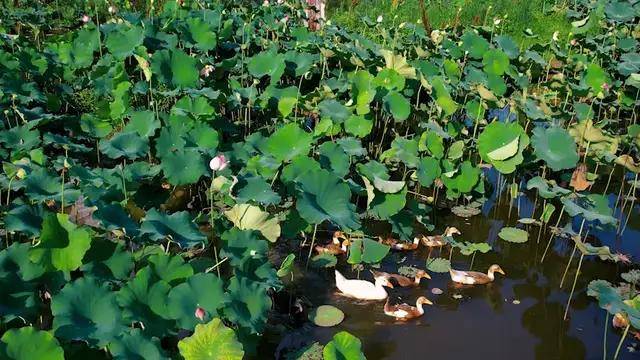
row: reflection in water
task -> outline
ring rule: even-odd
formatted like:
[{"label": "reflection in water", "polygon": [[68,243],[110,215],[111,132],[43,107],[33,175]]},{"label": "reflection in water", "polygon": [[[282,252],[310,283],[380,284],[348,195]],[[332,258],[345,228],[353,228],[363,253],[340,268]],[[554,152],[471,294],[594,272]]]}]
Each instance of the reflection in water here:
[{"label": "reflection in water", "polygon": [[[573,245],[566,239],[556,239],[543,264],[539,261],[550,236],[548,229],[543,229],[537,243],[539,227],[517,224],[517,218],[532,217],[534,202],[524,195],[515,200],[509,217],[508,191],[504,191],[502,199],[490,198],[484,206],[482,215],[466,219],[441,214],[447,210],[438,210],[437,228],[432,233],[441,233],[446,226],[455,226],[463,232],[458,241],[487,242],[494,248],[490,253],[476,255],[472,270],[484,272],[493,263],[501,264],[507,275],[486,286],[461,286],[451,283],[448,274],[432,274],[432,280],[424,280],[419,288],[398,288],[389,290],[391,300],[413,303],[417,297],[424,295],[434,302],[434,306],[425,306],[425,315],[415,321],[397,322],[383,314],[383,302],[358,302],[336,295],[333,283],[333,269],[305,272],[300,269],[297,285],[311,305],[333,304],[346,313],[345,322],[334,328],[307,327],[303,336],[306,341],[328,342],[335,333],[341,330],[347,330],[361,339],[368,359],[516,359],[589,359],[602,358],[605,314],[586,293],[586,285],[596,277],[616,282],[619,272],[616,264],[606,263],[590,257],[584,259],[567,321],[563,321],[564,308],[570,291],[571,281],[566,281],[563,290],[558,287]],[[623,237],[616,236],[615,231],[596,229],[590,231],[589,242],[595,245],[605,244],[615,250],[631,254],[635,259],[640,258],[640,223],[636,212],[629,223]],[[428,251],[422,247],[413,253],[391,253],[381,266],[383,271],[396,272],[399,266],[408,265],[424,268]],[[522,244],[512,244],[499,239],[497,235],[502,226],[516,226],[529,231],[529,242]],[[452,262],[455,269],[469,269],[470,259],[454,251]],[[608,354],[612,354],[621,334],[608,326]],[[389,230],[371,222],[366,232],[379,235]],[[356,277],[357,273],[346,267],[343,258],[337,267],[348,277]],[[574,259],[566,278],[573,280],[578,260]],[[433,295],[430,291],[434,286],[444,290],[443,295]],[[359,274],[361,278],[371,280],[371,275],[366,271]],[[624,350],[619,358],[624,359],[631,354]],[[581,219],[573,221],[575,229],[579,228]],[[538,216],[543,204],[537,203]],[[448,256],[448,251],[443,251],[443,256]],[[439,256],[435,250],[431,256]]]}]

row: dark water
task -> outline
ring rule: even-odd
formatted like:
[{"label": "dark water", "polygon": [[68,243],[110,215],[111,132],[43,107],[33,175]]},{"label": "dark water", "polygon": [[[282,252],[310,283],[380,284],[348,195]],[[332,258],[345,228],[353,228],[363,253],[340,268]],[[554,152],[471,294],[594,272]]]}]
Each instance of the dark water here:
[{"label": "dark water", "polygon": [[[508,195],[504,194],[499,205],[492,198],[484,205],[483,214],[466,219],[451,214],[439,215],[447,210],[437,212],[435,233],[441,233],[446,226],[456,226],[462,233],[456,241],[487,242],[494,248],[488,254],[476,254],[472,270],[485,272],[492,263],[499,263],[506,273],[506,277],[497,274],[498,279],[490,285],[460,288],[452,283],[448,274],[431,273],[432,280],[423,279],[420,287],[412,289],[388,289],[391,300],[412,303],[422,294],[434,302],[434,306],[425,306],[425,316],[405,323],[397,322],[383,313],[383,302],[359,302],[336,295],[332,270],[302,272],[296,280],[298,291],[314,306],[330,304],[340,308],[346,315],[344,322],[333,328],[306,327],[306,331],[293,332],[290,336],[327,343],[340,329],[348,331],[361,339],[367,359],[602,359],[606,314],[586,292],[587,284],[593,279],[619,280],[619,274],[629,268],[585,256],[567,321],[562,319],[577,266],[577,255],[573,260],[562,290],[558,287],[574,243],[567,239],[556,239],[544,262],[539,261],[551,234],[544,231],[537,244],[538,226],[525,227],[517,223],[518,218],[530,216],[534,203],[525,196],[519,197],[520,217],[515,199],[509,216]],[[590,231],[588,242],[594,245],[609,245],[613,250],[631,255],[634,260],[640,259],[640,219],[637,205],[623,236],[616,236],[615,231]],[[386,257],[382,265],[385,271],[396,272],[399,266],[410,265],[424,269],[429,250],[422,248],[412,253],[393,253]],[[497,234],[503,226],[517,226],[529,231],[529,241],[524,244],[511,244],[498,238]],[[607,329],[607,358],[612,358],[622,332],[608,323]],[[469,269],[471,259],[454,252],[452,263],[454,269]],[[636,354],[626,348],[636,342],[629,335],[618,359],[636,358]],[[344,265],[346,259],[340,258],[338,268],[350,279],[358,275]],[[435,286],[445,291],[442,295],[433,295],[430,291]],[[581,219],[574,219],[574,229],[579,230]],[[360,278],[371,280],[371,275],[364,271]],[[536,216],[540,215],[542,205],[538,203]],[[615,202],[615,195],[610,195],[611,205]],[[561,224],[571,220],[565,216]],[[444,251],[442,257],[448,257],[448,251]]]}]

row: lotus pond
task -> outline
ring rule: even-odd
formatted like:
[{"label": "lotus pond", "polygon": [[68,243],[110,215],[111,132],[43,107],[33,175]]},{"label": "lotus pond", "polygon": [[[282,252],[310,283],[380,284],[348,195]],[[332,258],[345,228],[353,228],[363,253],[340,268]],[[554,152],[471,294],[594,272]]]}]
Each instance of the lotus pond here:
[{"label": "lotus pond", "polygon": [[[634,0],[575,0],[567,12],[573,33],[525,44],[503,34],[495,21],[429,31],[421,24],[402,23],[392,27],[365,20],[376,40],[318,21],[305,1],[224,1],[96,2],[39,2],[21,6],[18,0],[0,9],[0,155],[3,165],[0,179],[0,358],[14,359],[389,359],[418,357],[461,358],[611,359],[633,357],[640,325],[638,213],[640,58],[638,51],[640,3]],[[431,275],[414,288],[401,288],[398,273],[410,278],[421,270]],[[421,311],[400,303],[415,304],[420,295],[435,303]],[[505,275],[482,274],[493,264],[499,264]],[[389,303],[361,299],[385,295]]]}]

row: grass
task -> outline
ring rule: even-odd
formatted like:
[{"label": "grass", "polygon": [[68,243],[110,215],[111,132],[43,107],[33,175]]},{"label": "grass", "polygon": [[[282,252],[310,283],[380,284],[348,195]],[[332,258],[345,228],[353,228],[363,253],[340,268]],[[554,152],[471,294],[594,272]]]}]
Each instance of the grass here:
[{"label": "grass", "polygon": [[[524,34],[524,29],[530,29],[539,36],[534,41],[549,41],[555,31],[559,31],[561,38],[565,38],[571,30],[571,25],[566,16],[566,1],[561,0],[432,0],[424,0],[432,29],[441,29],[456,23],[461,26],[490,24],[496,18],[502,19],[499,25],[499,31],[512,36],[519,42],[525,39]],[[383,15],[383,26],[390,26],[397,25],[403,22],[416,22],[420,20],[421,16],[419,0],[358,0],[354,6],[354,0],[330,0],[328,5],[329,17],[332,21],[351,29],[365,34],[372,35],[371,30],[365,26],[361,19],[364,15],[374,20],[380,15]]]}]

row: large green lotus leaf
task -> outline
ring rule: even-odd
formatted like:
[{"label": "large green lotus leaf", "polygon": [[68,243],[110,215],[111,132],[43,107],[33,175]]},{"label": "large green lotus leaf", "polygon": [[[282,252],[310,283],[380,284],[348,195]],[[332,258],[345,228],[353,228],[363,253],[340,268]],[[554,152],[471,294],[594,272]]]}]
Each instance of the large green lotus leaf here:
[{"label": "large green lotus leaf", "polygon": [[260,238],[255,231],[249,230],[241,230],[236,228],[232,228],[222,234],[221,238],[226,242],[221,252],[221,256],[228,257],[230,263],[236,270],[241,269],[248,259],[266,259],[269,247],[267,242]]},{"label": "large green lotus leaf", "polygon": [[156,254],[149,257],[149,265],[157,277],[171,284],[175,282],[181,282],[194,274],[194,270],[190,264],[186,263],[182,257],[178,255],[172,256],[162,253]]},{"label": "large green lotus leaf", "polygon": [[494,38],[498,46],[512,59],[516,59],[520,54],[520,50],[517,43],[509,36],[505,35],[499,35]]},{"label": "large green lotus leaf", "polygon": [[199,49],[205,52],[215,49],[217,45],[217,36],[210,27],[210,24],[199,17],[189,17],[186,22],[191,36],[196,45]]},{"label": "large green lotus leaf", "polygon": [[262,144],[261,149],[263,152],[272,156],[279,162],[288,161],[300,155],[307,155],[311,147],[312,135],[304,131],[295,123],[290,123],[278,129]]},{"label": "large green lotus leaf", "polygon": [[198,273],[188,278],[186,282],[176,286],[169,293],[167,299],[170,312],[170,317],[177,320],[180,327],[184,329],[191,329],[200,321],[195,315],[196,310],[200,308],[205,310],[206,318],[217,317],[217,309],[221,306],[224,295],[222,280],[212,273]]},{"label": "large green lotus leaf", "polygon": [[335,326],[341,323],[345,316],[343,312],[339,309],[331,305],[322,305],[310,312],[308,317],[312,322],[318,326],[323,327],[330,327]]},{"label": "large green lotus leaf", "polygon": [[492,248],[491,245],[485,242],[478,243],[464,242],[458,242],[454,240],[450,240],[451,245],[459,249],[461,254],[467,256],[471,255],[476,252],[485,253],[489,252]]},{"label": "large green lotus leaf", "polygon": [[383,101],[384,109],[390,114],[391,114],[396,122],[402,122],[408,118],[411,113],[411,105],[409,101],[400,93],[395,91],[391,91],[384,97]]},{"label": "large green lotus leaf", "polygon": [[452,160],[456,160],[462,158],[462,157],[464,153],[465,146],[465,142],[463,140],[459,140],[454,142],[449,146],[449,148],[447,152],[447,159]]},{"label": "large green lotus leaf", "polygon": [[538,194],[544,198],[549,199],[572,193],[571,190],[560,187],[553,182],[549,183],[539,176],[536,176],[528,181],[526,186],[528,190],[534,189],[534,188],[538,190]]},{"label": "large green lotus leaf", "polygon": [[431,157],[425,157],[420,160],[416,173],[418,180],[422,186],[426,187],[430,187],[436,179],[441,176],[441,169],[439,160],[435,158]]},{"label": "large green lotus leaf", "polygon": [[265,238],[272,242],[276,242],[281,233],[281,228],[278,219],[274,217],[269,218],[269,213],[261,210],[259,207],[248,204],[237,204],[231,209],[224,212],[225,216],[238,228],[242,230],[255,230],[261,232]]},{"label": "large green lotus leaf", "polygon": [[94,137],[99,138],[103,138],[107,136],[112,133],[113,129],[110,119],[102,119],[95,116],[91,114],[82,114],[81,117],[80,126],[83,132],[87,133]]},{"label": "large green lotus leaf", "polygon": [[335,267],[337,264],[337,257],[334,255],[326,253],[322,254],[321,254],[314,256],[311,260],[311,265],[316,268],[328,268]]},{"label": "large green lotus leaf", "polygon": [[504,74],[507,70],[509,66],[509,58],[503,51],[496,49],[492,49],[485,52],[483,56],[484,71],[489,74],[500,76]]},{"label": "large green lotus leaf", "polygon": [[228,298],[224,308],[224,313],[227,318],[241,327],[247,328],[254,333],[261,333],[264,329],[266,322],[268,313],[272,305],[271,299],[267,294],[266,286],[260,282],[252,281],[246,278],[234,276],[230,281],[227,291]]},{"label": "large green lotus leaf", "polygon": [[382,179],[378,177],[375,177],[373,182],[374,188],[384,193],[390,194],[397,193],[403,189],[405,185],[405,181],[391,181]]},{"label": "large green lotus leaf", "polygon": [[479,168],[473,166],[469,161],[465,161],[460,167],[457,173],[453,177],[443,176],[441,178],[444,184],[447,188],[447,191],[451,196],[456,197],[462,194],[466,194],[472,191],[480,178],[480,174],[481,172]]},{"label": "large green lotus leaf", "polygon": [[153,136],[158,128],[161,126],[160,121],[156,117],[153,111],[146,110],[144,111],[135,111],[130,114],[130,121],[125,127],[123,133],[134,132],[138,134],[139,136],[147,138]]},{"label": "large green lotus leaf", "polygon": [[339,177],[344,177],[349,173],[350,165],[350,160],[349,156],[340,145],[332,141],[328,141],[319,146],[318,148],[320,155],[319,161],[323,168],[331,171]]},{"label": "large green lotus leaf", "polygon": [[512,227],[505,227],[500,230],[498,236],[503,240],[514,243],[522,243],[527,242],[528,238],[528,232],[524,230]]},{"label": "large green lotus leaf", "polygon": [[129,278],[134,266],[132,254],[126,249],[124,243],[111,241],[104,239],[97,239],[92,242],[91,247],[85,256],[83,260],[85,264],[80,269],[85,275],[90,274],[95,277],[107,280],[117,279],[122,280]]},{"label": "large green lotus leaf", "polygon": [[19,276],[21,281],[26,282],[36,279],[42,276],[47,270],[45,266],[32,262],[29,257],[31,246],[29,243],[23,243],[15,242],[1,252],[0,253],[0,278],[10,279],[8,275],[15,276]]},{"label": "large green lotus leaf", "polygon": [[[109,351],[115,360],[121,360],[135,359],[156,360],[161,360],[168,359],[163,353],[159,340],[156,338],[149,339],[142,334],[143,331],[139,329],[132,329],[131,331],[120,336],[110,343],[108,347]],[[144,331],[146,332],[146,326]]]},{"label": "large green lotus leaf", "polygon": [[500,172],[504,174],[509,174],[515,171],[516,167],[522,163],[524,159],[522,153],[529,143],[529,138],[522,127],[517,123],[506,124],[501,122],[494,121],[486,127],[478,139],[478,149],[482,159],[490,163]]},{"label": "large green lotus leaf", "polygon": [[189,248],[207,242],[207,237],[199,231],[197,225],[192,222],[188,211],[177,212],[170,215],[158,212],[156,209],[151,209],[146,214],[143,220],[140,230],[141,235],[145,235],[154,241],[160,242],[168,239],[176,243],[183,248]]},{"label": "large green lotus leaf", "polygon": [[[167,282],[156,278],[151,267],[147,266],[138,271],[135,277],[127,282],[117,293],[117,301],[123,310],[122,315],[127,321],[141,323],[144,327],[146,334],[159,337],[163,336],[168,328],[170,328],[175,324],[171,321],[164,318],[168,317],[168,309],[165,302],[171,287]],[[159,314],[155,311],[161,311]]]},{"label": "large green lotus leaf", "polygon": [[122,132],[117,134],[108,140],[104,139],[101,140],[99,146],[100,151],[112,159],[117,159],[123,157],[130,159],[134,159],[146,155],[149,151],[148,139],[145,137],[141,137],[137,132]]},{"label": "large green lotus leaf", "polygon": [[298,195],[296,205],[298,211],[303,219],[312,224],[319,224],[326,220],[330,220],[339,226],[349,229],[357,229],[361,226],[356,213],[356,208],[354,204],[350,202],[351,192],[349,186],[333,174],[325,170],[319,170],[304,174],[299,178],[299,182],[301,190]]},{"label": "large green lotus leaf", "polygon": [[330,99],[328,100],[324,100],[318,104],[318,108],[320,111],[322,117],[328,117],[332,119],[334,123],[339,124],[344,122],[352,114],[351,110],[338,101],[334,99]]},{"label": "large green lotus leaf", "polygon": [[344,121],[344,125],[345,131],[350,134],[361,138],[366,136],[371,133],[373,126],[373,121],[367,118],[362,115],[352,115]]},{"label": "large green lotus leaf", "polygon": [[6,213],[4,220],[4,224],[7,231],[12,232],[18,232],[24,235],[27,235],[31,237],[39,236],[44,214],[42,207],[36,205],[32,206],[23,204],[14,207]]},{"label": "large green lotus leaf", "polygon": [[610,83],[609,77],[606,71],[600,67],[598,64],[592,63],[587,66],[583,78],[584,83],[591,88],[593,92],[597,94],[603,90],[603,85],[606,83]]},{"label": "large green lotus leaf", "polygon": [[360,340],[346,331],[342,331],[335,335],[331,341],[324,346],[323,355],[324,360],[366,360],[365,356],[362,352],[362,346]]},{"label": "large green lotus leaf", "polygon": [[439,273],[448,273],[451,268],[451,263],[448,259],[442,258],[434,258],[432,259],[427,261],[425,265],[426,269],[430,271],[430,272]]},{"label": "large green lotus leaf", "polygon": [[589,283],[587,293],[590,296],[595,297],[598,301],[600,307],[613,315],[620,313],[625,314],[634,328],[640,327],[640,312],[638,304],[638,297],[627,300],[623,299],[621,293],[625,290],[616,288],[610,283],[604,280],[594,280]]},{"label": "large green lotus leaf", "polygon": [[260,78],[266,75],[270,77],[271,84],[276,84],[280,79],[283,74],[286,67],[284,55],[271,51],[264,51],[256,55],[255,55],[248,60],[248,69],[250,74],[255,77]]},{"label": "large green lotus leaf", "polygon": [[163,157],[160,165],[166,178],[171,184],[175,186],[192,184],[196,183],[206,172],[205,162],[200,153],[195,149],[191,148],[187,148],[181,151],[171,152]]},{"label": "large green lotus leaf", "polygon": [[574,217],[580,215],[584,217],[588,221],[598,221],[604,225],[608,224],[613,225],[617,224],[617,219],[613,215],[613,210],[609,206],[609,202],[606,196],[601,194],[590,194],[586,196],[577,195],[562,198],[561,201],[565,208],[565,210],[570,216]]},{"label": "large green lotus leaf", "polygon": [[532,143],[535,155],[540,159],[544,160],[548,167],[555,171],[574,168],[579,158],[577,152],[575,141],[565,129],[558,127],[552,127],[545,129],[538,127],[533,130]]},{"label": "large green lotus leaf", "polygon": [[632,20],[637,16],[638,12],[633,6],[632,2],[626,1],[619,1],[615,0],[607,3],[605,7],[605,13],[608,19],[613,20],[619,22],[626,22]]},{"label": "large green lotus leaf", "polygon": [[361,163],[357,164],[357,171],[363,176],[372,181],[376,178],[379,178],[387,181],[390,177],[387,167],[378,161],[372,160],[365,163]]},{"label": "large green lotus leaf", "polygon": [[392,142],[391,148],[385,151],[381,154],[380,159],[383,162],[388,159],[402,162],[412,168],[416,167],[419,161],[418,154],[418,141],[415,139],[409,139],[397,136]]},{"label": "large green lotus leaf", "polygon": [[[28,196],[30,200],[39,202],[52,199],[59,201],[61,198],[61,182],[59,177],[55,176],[45,169],[43,168],[34,170],[24,181],[25,193]],[[69,197],[70,193],[66,188],[65,190],[65,198],[71,201]]]},{"label": "large green lotus leaf", "polygon": [[375,78],[374,83],[378,86],[386,89],[390,91],[394,90],[401,91],[405,88],[405,78],[393,69],[386,68],[379,71]]},{"label": "large green lotus leaf", "polygon": [[235,200],[240,203],[245,203],[250,201],[254,201],[266,205],[275,205],[280,203],[281,199],[280,195],[272,190],[271,186],[261,177],[251,177],[243,179],[246,181],[246,185],[239,190]]},{"label": "large green lotus leaf", "polygon": [[419,151],[428,151],[429,154],[438,159],[444,158],[445,149],[443,139],[437,132],[433,131],[426,131],[422,133],[419,142]]},{"label": "large green lotus leaf", "polygon": [[84,340],[93,345],[105,346],[124,330],[124,326],[121,321],[121,312],[117,304],[115,293],[110,291],[108,283],[100,285],[92,278],[80,278],[71,283],[67,283],[58,294],[53,296],[51,303],[51,310],[53,317],[53,329],[57,337],[68,340]]},{"label": "large green lotus leaf", "polygon": [[312,67],[319,59],[319,54],[314,54],[302,52],[291,50],[285,54],[286,61],[288,64],[289,68],[294,67],[295,69],[294,74],[296,77],[300,77],[309,71]]},{"label": "large green lotus leaf", "polygon": [[48,268],[68,272],[75,270],[82,265],[82,260],[85,254],[90,247],[91,241],[91,236],[87,229],[80,228],[70,222],[68,214],[49,214],[44,218],[39,243],[31,249],[29,255],[31,260]]},{"label": "large green lotus leaf", "polygon": [[175,48],[172,52],[170,65],[172,74],[172,82],[174,86],[186,88],[191,88],[196,87],[199,76],[199,72],[196,66],[197,62],[195,58],[190,56],[183,51]]},{"label": "large green lotus leaf", "polygon": [[313,159],[305,155],[301,155],[293,159],[291,163],[285,166],[282,171],[281,179],[284,183],[288,183],[298,181],[300,177],[304,174],[308,172],[316,171],[322,169],[319,163]]},{"label": "large green lotus leaf", "polygon": [[180,354],[186,360],[242,360],[244,356],[243,346],[237,339],[233,330],[225,326],[220,319],[215,318],[206,324],[198,324],[195,328],[194,334],[179,341],[178,346]]},{"label": "large green lotus leaf", "polygon": [[133,51],[140,45],[141,45],[144,38],[144,29],[136,26],[130,26],[123,24],[118,24],[112,31],[107,34],[105,42],[105,45],[110,52],[118,59],[123,59],[133,54]]},{"label": "large green lotus leaf", "polygon": [[362,262],[373,264],[381,262],[384,257],[390,252],[390,246],[378,242],[367,238],[359,239],[353,240],[350,250],[350,255],[348,259],[348,263],[353,264],[358,264]]},{"label": "large green lotus leaf", "polygon": [[89,26],[78,31],[76,37],[71,44],[63,42],[58,48],[60,58],[61,62],[70,66],[73,68],[82,68],[87,67],[93,63],[94,55],[100,45],[100,35],[98,30],[94,26]]},{"label": "large green lotus leaf", "polygon": [[7,359],[20,360],[64,360],[64,353],[58,342],[50,332],[37,330],[34,327],[29,326],[16,329],[10,329],[4,334],[0,340],[0,356],[7,356]]},{"label": "large green lotus leaf", "polygon": [[374,197],[369,206],[369,213],[373,216],[381,220],[386,220],[399,212],[405,207],[406,201],[407,189],[406,187],[401,191],[394,194],[388,194],[376,192]]},{"label": "large green lotus leaf", "polygon": [[215,109],[209,102],[206,97],[202,96],[185,96],[178,100],[171,110],[171,113],[182,116],[191,116],[195,118],[202,118],[202,120],[212,119],[215,113]]},{"label": "large green lotus leaf", "polygon": [[490,45],[488,41],[474,31],[468,30],[461,36],[462,43],[463,42],[462,46],[464,50],[469,52],[469,57],[476,59],[482,59],[486,51],[489,49]]},{"label": "large green lotus leaf", "polygon": [[33,121],[26,124],[3,130],[0,134],[0,143],[5,145],[5,147],[14,150],[27,151],[37,147],[40,143],[40,131],[34,128],[37,122]]},{"label": "large green lotus leaf", "polygon": [[288,117],[293,111],[297,105],[298,101],[297,97],[282,96],[278,101],[278,110],[282,116],[284,118]]}]

